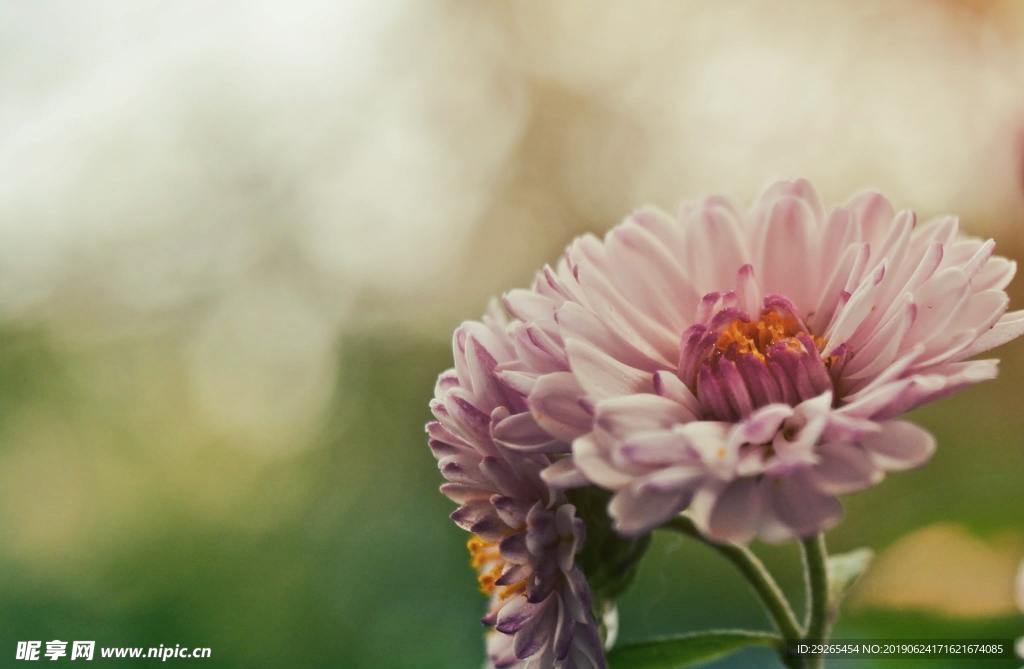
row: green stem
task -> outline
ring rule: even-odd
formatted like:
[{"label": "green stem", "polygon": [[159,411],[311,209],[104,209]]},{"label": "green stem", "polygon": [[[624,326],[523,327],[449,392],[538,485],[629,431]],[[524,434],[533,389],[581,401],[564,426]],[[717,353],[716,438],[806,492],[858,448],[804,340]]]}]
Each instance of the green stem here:
[{"label": "green stem", "polygon": [[[712,548],[732,563],[741,573],[756,592],[776,628],[787,642],[796,641],[803,637],[803,631],[791,607],[781,589],[758,557],[746,547],[729,543],[717,543],[708,539],[697,529],[692,520],[684,516],[678,516],[666,524],[664,528],[673,530],[697,540]],[[799,658],[785,657],[784,643],[779,656],[788,667],[796,668],[804,666]]]},{"label": "green stem", "polygon": [[[827,551],[823,532],[801,541],[805,572],[807,596],[806,629],[804,639],[814,642],[824,642],[829,636],[828,600]],[[808,658],[807,665],[810,669],[823,668],[823,657]]]}]

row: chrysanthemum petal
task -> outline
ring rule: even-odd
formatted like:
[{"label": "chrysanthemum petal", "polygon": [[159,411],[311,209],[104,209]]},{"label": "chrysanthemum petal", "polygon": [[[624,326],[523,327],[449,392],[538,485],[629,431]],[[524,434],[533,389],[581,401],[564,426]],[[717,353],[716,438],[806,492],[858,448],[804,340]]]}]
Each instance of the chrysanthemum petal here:
[{"label": "chrysanthemum petal", "polygon": [[778,520],[791,531],[791,536],[804,537],[831,527],[842,517],[842,508],[836,497],[819,491],[808,473],[798,472],[793,475],[768,479],[761,482],[768,507]]},{"label": "chrysanthemum petal", "polygon": [[1024,335],[1024,309],[1004,314],[994,326],[978,337],[974,344],[960,354],[960,358],[967,358],[989,350]]},{"label": "chrysanthemum petal", "polygon": [[762,507],[764,503],[758,482],[752,476],[731,482],[717,495],[708,518],[708,532],[718,540],[746,543],[757,534]]},{"label": "chrysanthemum petal", "polygon": [[589,431],[592,419],[589,413],[581,406],[580,399],[585,395],[575,376],[567,372],[561,372],[546,375],[539,379],[529,397],[528,401],[532,416],[540,426],[556,439],[569,443],[576,437]]},{"label": "chrysanthemum petal", "polygon": [[571,339],[565,344],[573,374],[581,387],[588,396],[595,400],[599,400],[636,393],[646,393],[653,392],[653,379],[651,374],[626,365],[582,340]]},{"label": "chrysanthemum petal", "polygon": [[694,418],[691,412],[685,407],[674,401],[659,395],[644,393],[639,393],[606,400],[597,405],[595,415],[595,425],[620,439],[628,435],[655,430],[666,430],[677,424],[689,423]]},{"label": "chrysanthemum petal", "polygon": [[914,468],[923,465],[932,455],[936,447],[935,438],[925,430],[911,423],[902,421],[891,421],[883,425],[881,431],[862,440],[861,444],[876,465],[887,471],[900,471]]},{"label": "chrysanthemum petal", "polygon": [[687,491],[670,491],[642,490],[636,485],[630,485],[616,492],[609,505],[609,514],[613,520],[617,531],[623,535],[630,536],[644,533],[663,523],[681,511],[689,501],[692,494]]},{"label": "chrysanthemum petal", "polygon": [[817,489],[829,495],[842,495],[865,489],[881,480],[882,474],[880,467],[869,455],[861,444],[855,443],[831,442],[822,444],[817,450],[819,462],[813,469],[810,475]]},{"label": "chrysanthemum petal", "polygon": [[541,472],[541,477],[551,488],[558,489],[565,489],[583,486],[589,482],[587,478],[576,464],[575,460],[571,456],[557,460]]},{"label": "chrysanthemum petal", "polygon": [[559,606],[556,594],[552,593],[536,607],[516,631],[513,643],[514,652],[517,658],[525,659],[537,653],[553,637]]}]

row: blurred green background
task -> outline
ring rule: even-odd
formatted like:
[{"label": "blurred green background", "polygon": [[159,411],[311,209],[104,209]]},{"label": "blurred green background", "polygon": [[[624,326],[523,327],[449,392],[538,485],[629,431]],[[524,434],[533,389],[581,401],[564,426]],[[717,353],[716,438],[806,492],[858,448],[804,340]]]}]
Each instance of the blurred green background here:
[{"label": "blurred green background", "polygon": [[[471,3],[396,1],[377,3],[266,3],[49,2],[0,4],[0,550],[0,666],[12,666],[17,640],[86,639],[108,646],[209,645],[213,659],[169,662],[219,667],[459,668],[480,666],[482,600],[468,565],[464,532],[452,526],[423,430],[435,376],[450,364],[449,332],[501,290],[524,284],[577,233],[606,230],[636,205],[650,202],[671,210],[683,198],[717,190],[747,201],[772,178],[807,175],[832,202],[868,185],[926,216],[957,211],[967,231],[996,238],[1002,254],[1024,259],[1024,15],[1018,2],[776,3]],[[1024,344],[1003,348],[1000,378],[912,416],[939,436],[940,447],[931,465],[846,500],[847,520],[829,536],[835,552],[871,545],[880,555],[848,603],[837,637],[1015,637],[1024,633],[1011,585],[1024,553],[1024,422],[1019,385],[1024,376]],[[621,640],[711,627],[766,626],[743,582],[704,548],[671,536],[658,536],[620,608]],[[802,600],[795,547],[757,546],[793,597]],[[719,667],[774,667],[772,657],[752,651],[718,662]],[[1020,278],[1011,287],[1013,306],[1024,304]],[[963,662],[930,660],[921,667],[966,667]],[[916,666],[865,661],[834,666]]]}]

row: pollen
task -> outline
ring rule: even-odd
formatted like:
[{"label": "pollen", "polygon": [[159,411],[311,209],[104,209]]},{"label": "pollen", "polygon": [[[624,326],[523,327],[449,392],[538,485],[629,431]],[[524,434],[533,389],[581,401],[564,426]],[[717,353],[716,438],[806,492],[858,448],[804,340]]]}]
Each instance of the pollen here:
[{"label": "pollen", "polygon": [[[773,346],[780,342],[797,351],[803,351],[803,346],[795,336],[806,332],[797,318],[790,314],[774,310],[764,310],[757,321],[736,319],[723,329],[714,347],[717,354],[732,357],[743,355],[752,355],[763,363],[769,351]],[[824,340],[819,337],[811,337],[820,351],[824,346]]]},{"label": "pollen", "polygon": [[496,542],[486,540],[474,534],[467,542],[467,548],[470,554],[470,564],[475,570],[479,571],[483,569],[488,563],[501,560],[500,553]]},{"label": "pollen", "polygon": [[504,586],[498,586],[497,582],[505,570],[506,563],[500,552],[497,542],[486,540],[474,534],[467,542],[467,546],[470,556],[470,565],[478,574],[477,579],[480,591],[487,596],[491,596],[497,591],[498,596],[503,600],[526,590],[526,579]]}]

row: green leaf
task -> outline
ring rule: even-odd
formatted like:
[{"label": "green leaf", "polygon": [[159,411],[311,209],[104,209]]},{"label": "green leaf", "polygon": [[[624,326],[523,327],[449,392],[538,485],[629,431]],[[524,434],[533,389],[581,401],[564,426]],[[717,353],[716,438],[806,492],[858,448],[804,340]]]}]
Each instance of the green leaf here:
[{"label": "green leaf", "polygon": [[625,644],[611,651],[608,657],[611,669],[679,669],[695,666],[752,646],[777,646],[782,642],[778,636],[770,633],[735,630],[715,630],[653,639]]},{"label": "green leaf", "polygon": [[833,618],[837,612],[841,602],[856,581],[867,569],[873,557],[873,551],[867,548],[861,548],[846,553],[833,555],[828,558],[827,564],[829,597],[828,597],[830,612]]}]

